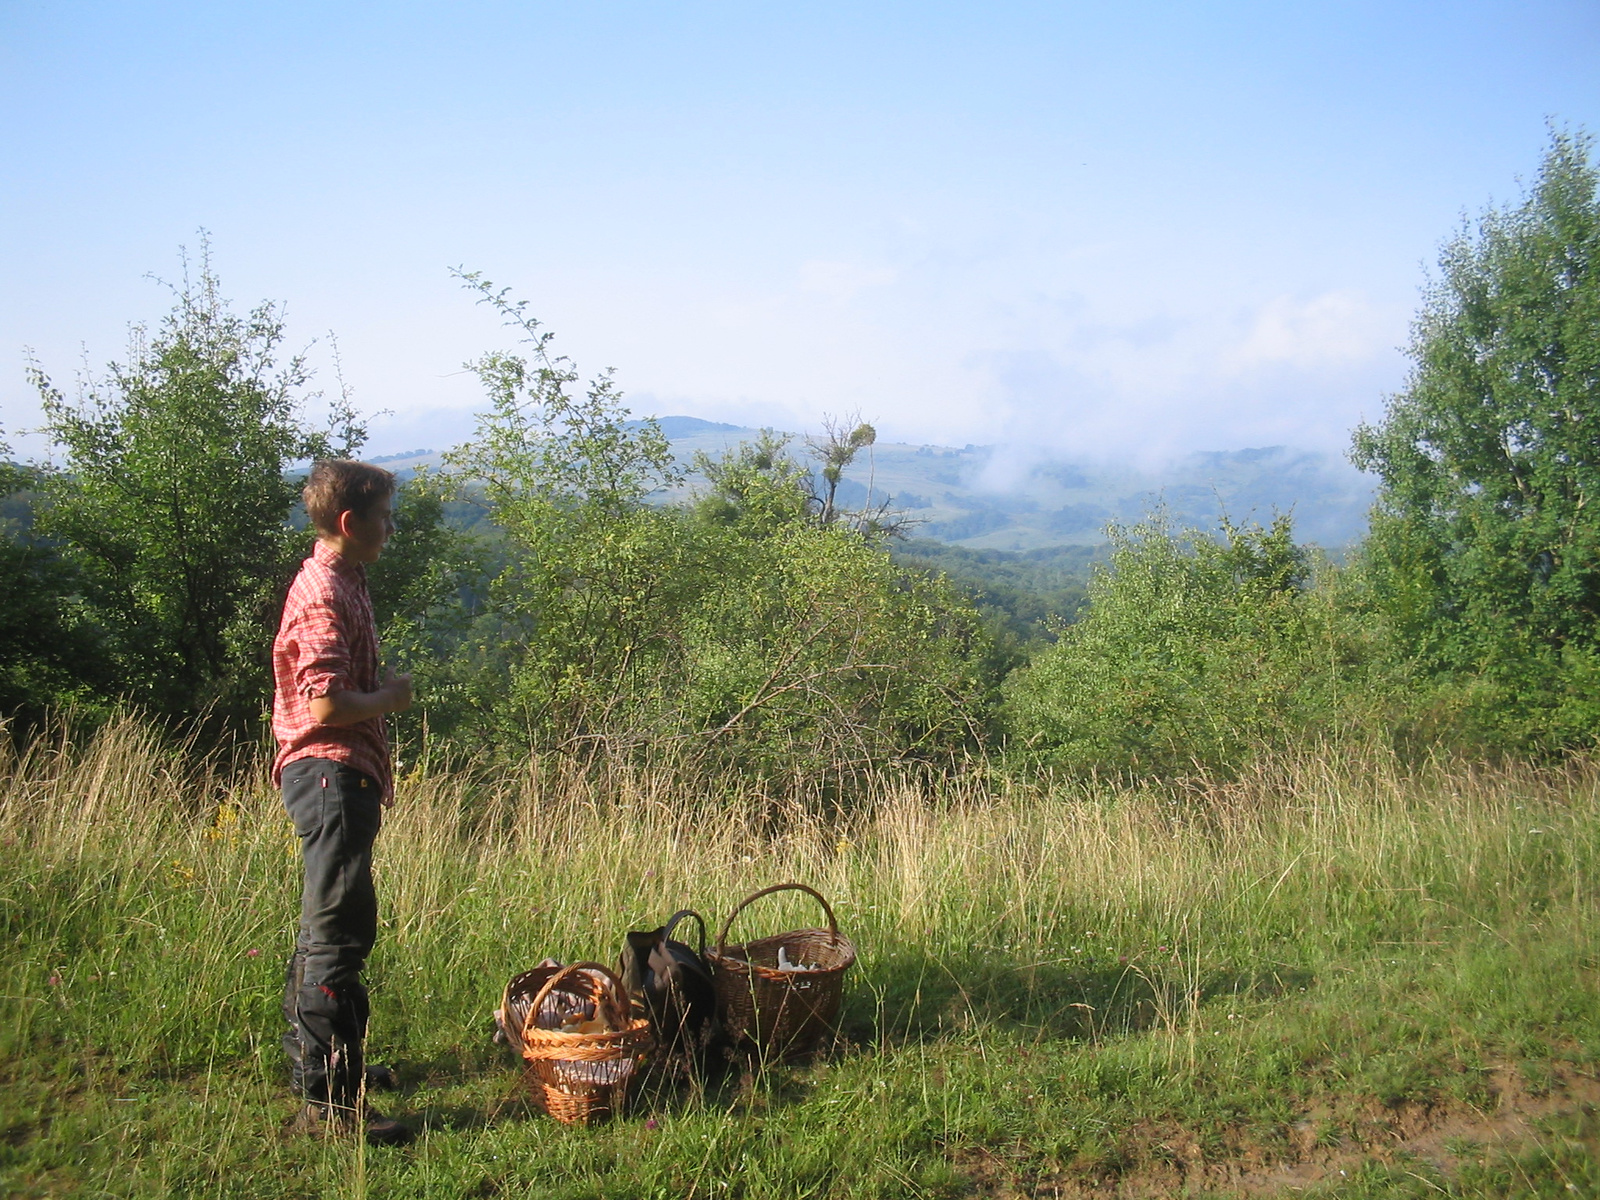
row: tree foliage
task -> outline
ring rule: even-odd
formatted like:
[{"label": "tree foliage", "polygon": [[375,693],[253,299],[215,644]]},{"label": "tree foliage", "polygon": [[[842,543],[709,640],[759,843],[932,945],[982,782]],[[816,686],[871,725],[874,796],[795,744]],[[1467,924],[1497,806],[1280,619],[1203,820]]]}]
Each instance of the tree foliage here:
[{"label": "tree foliage", "polygon": [[677,540],[663,533],[668,515],[643,503],[654,487],[677,477],[669,446],[654,424],[631,425],[609,375],[602,375],[580,394],[573,390],[580,378],[570,362],[549,349],[553,336],[504,292],[473,273],[461,278],[520,335],[523,353],[491,353],[468,365],[484,383],[491,407],[478,418],[475,437],[449,457],[460,478],[480,490],[491,515],[514,549],[491,586],[488,610],[473,629],[466,657],[438,681],[459,701],[453,727],[488,719],[521,745],[589,742],[604,735],[605,715],[615,711],[641,647],[652,644],[659,600],[673,582]]},{"label": "tree foliage", "polygon": [[1390,399],[1382,422],[1356,430],[1353,458],[1382,481],[1364,556],[1375,597],[1394,627],[1396,639],[1432,672],[1483,679],[1482,716],[1511,741],[1556,744],[1592,741],[1600,720],[1600,426],[1600,200],[1590,138],[1557,132],[1528,194],[1514,206],[1490,210],[1446,246],[1411,339],[1412,372],[1405,389]]},{"label": "tree foliage", "polygon": [[988,641],[977,613],[944,582],[902,568],[862,533],[836,524],[795,519],[759,537],[734,525],[699,530],[712,568],[684,627],[681,697],[675,723],[698,737],[692,748],[775,775],[835,776],[904,760],[944,761],[981,741],[983,671]]},{"label": "tree foliage", "polygon": [[476,275],[462,278],[520,335],[520,351],[487,355],[474,364],[490,398],[473,440],[450,457],[466,489],[480,493],[511,548],[458,654],[437,663],[421,692],[432,697],[435,731],[493,728],[496,743],[512,752],[663,756],[691,764],[728,766],[778,779],[837,775],[872,762],[949,753],[972,736],[973,648],[980,637],[972,612],[944,588],[896,569],[880,547],[841,520],[822,520],[810,490],[810,477],[771,435],[715,461],[701,461],[710,489],[687,507],[646,503],[655,489],[680,482],[683,476],[655,422],[633,422],[607,374],[579,390],[579,376],[524,307]]},{"label": "tree foliage", "polygon": [[1083,615],[1007,682],[1007,717],[1019,750],[1053,768],[1141,777],[1230,772],[1270,749],[1360,718],[1364,708],[1384,695],[1372,686],[1380,649],[1355,619],[1332,570],[1323,565],[1320,586],[1311,588],[1314,562],[1294,541],[1289,517],[1279,517],[1268,527],[1225,523],[1223,538],[1172,530],[1160,514],[1132,527],[1111,526],[1112,563],[1094,570]]},{"label": "tree foliage", "polygon": [[693,504],[697,519],[709,525],[734,528],[747,538],[761,538],[807,520],[815,508],[808,472],[787,453],[788,437],[764,429],[754,443],[745,443],[718,457],[698,452],[692,465],[708,484]]},{"label": "tree foliage", "polygon": [[83,599],[105,636],[117,692],[167,717],[189,717],[206,710],[244,720],[259,712],[276,603],[302,541],[286,523],[298,490],[284,471],[294,460],[354,450],[364,435],[348,406],[336,406],[334,432],[316,431],[300,415],[308,368],[300,355],[277,364],[283,333],[280,309],[266,303],[240,317],[224,301],[205,246],[193,277],[186,259],[172,309],[154,332],[135,326],[126,362],[110,364],[105,378],[84,378],[77,399],[70,402],[36,363],[29,373],[43,400],[48,432],[65,457],[61,469],[48,475],[39,528],[61,545],[81,580]]},{"label": "tree foliage", "polygon": [[[886,547],[905,522],[885,507],[841,508],[877,432],[859,418],[828,422],[800,461],[776,433],[694,464],[706,485],[685,503],[663,503],[687,478],[656,422],[632,420],[609,372],[585,382],[522,303],[474,273],[459,277],[517,335],[518,346],[472,362],[488,399],[471,440],[447,456],[448,472],[409,479],[396,500],[399,531],[369,576],[385,647],[416,674],[419,705],[396,726],[407,756],[424,744],[515,762],[550,753],[609,763],[651,761],[758,777],[775,788],[843,784],[857,771],[889,763],[951,764],[1002,732],[1017,762],[1150,779],[1235,772],[1255,757],[1312,737],[1475,738],[1539,748],[1593,744],[1600,722],[1600,187],[1588,137],[1556,133],[1536,181],[1518,204],[1490,211],[1447,245],[1412,336],[1412,374],[1379,423],[1356,430],[1353,458],[1382,482],[1368,541],[1351,569],[1336,569],[1295,543],[1287,517],[1263,527],[1224,522],[1221,537],[1171,529],[1164,516],[1109,530],[1113,553],[1081,593],[1066,566],[974,563],[962,595],[938,567],[966,561],[951,548],[892,558]],[[277,603],[307,537],[290,526],[296,460],[355,450],[364,433],[347,401],[336,404],[329,430],[307,424],[305,361],[281,357],[282,315],[270,305],[234,315],[204,256],[154,333],[137,327],[128,356],[69,402],[37,365],[30,370],[63,462],[51,471],[0,464],[8,509],[37,514],[33,528],[8,523],[0,551],[0,712],[120,694],[172,719],[212,710],[244,727],[259,712]],[[468,535],[447,517],[469,504],[487,515]]]},{"label": "tree foliage", "polygon": [[5,512],[0,515],[0,718],[11,721],[13,732],[22,735],[37,727],[51,708],[95,709],[102,699],[100,690],[107,681],[106,658],[96,629],[79,598],[81,587],[70,562],[32,530],[29,518],[41,483],[38,470],[10,461],[11,449],[0,430],[0,496],[5,502]]}]

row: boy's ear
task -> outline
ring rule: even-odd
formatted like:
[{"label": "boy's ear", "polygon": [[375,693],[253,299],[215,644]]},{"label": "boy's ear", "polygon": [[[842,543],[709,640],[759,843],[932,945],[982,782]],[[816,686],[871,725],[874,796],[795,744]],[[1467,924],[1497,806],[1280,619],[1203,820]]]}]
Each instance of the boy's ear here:
[{"label": "boy's ear", "polygon": [[335,522],[336,529],[342,537],[349,539],[354,538],[353,523],[355,516],[353,510],[342,510],[337,515]]}]

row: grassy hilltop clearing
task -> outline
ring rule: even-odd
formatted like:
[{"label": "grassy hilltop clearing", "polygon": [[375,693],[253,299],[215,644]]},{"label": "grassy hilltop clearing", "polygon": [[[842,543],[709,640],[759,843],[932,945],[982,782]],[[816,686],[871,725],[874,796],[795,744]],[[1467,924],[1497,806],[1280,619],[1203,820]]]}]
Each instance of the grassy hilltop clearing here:
[{"label": "grassy hilltop clearing", "polygon": [[[634,419],[609,372],[584,380],[522,303],[474,273],[460,280],[509,327],[516,346],[472,363],[486,396],[472,439],[427,464],[402,455],[395,532],[366,576],[387,662],[413,676],[418,703],[388,724],[399,787],[375,854],[382,930],[372,962],[372,1058],[397,1065],[402,1089],[381,1104],[420,1133],[407,1149],[292,1136],[278,1002],[297,915],[299,848],[268,774],[269,651],[287,585],[311,541],[296,513],[297,463],[362,452],[363,418],[342,401],[314,422],[303,360],[279,362],[280,310],[232,311],[202,253],[168,317],[72,399],[32,365],[57,459],[0,469],[0,1194],[54,1196],[715,1198],[1600,1196],[1600,246],[1600,181],[1587,136],[1555,132],[1537,181],[1447,244],[1413,331],[1411,378],[1351,445],[1374,490],[1361,534],[1362,486],[1317,459],[1261,450],[1189,460],[1153,496],[1150,479],[1063,463],[1007,465],[989,451],[880,446],[870,423],[841,421],[804,447],[767,433]],[[611,1125],[573,1130],[534,1114],[517,1064],[491,1041],[490,1014],[510,976],[546,958],[615,960],[626,934],[692,905],[715,926],[749,892],[791,879],[827,894],[859,950],[836,1035],[813,1060],[679,1085],[658,1075]],[[741,916],[736,939],[814,924],[820,915],[787,898]]]},{"label": "grassy hilltop clearing", "polygon": [[[1228,784],[1182,792],[1098,786],[919,786],[885,777],[863,782],[848,816],[825,819],[748,794],[687,803],[681,780],[620,773],[597,783],[547,762],[495,783],[419,773],[407,777],[380,841],[383,934],[372,966],[375,1056],[397,1065],[405,1088],[383,1105],[422,1126],[413,1148],[385,1153],[340,1140],[308,1149],[279,1128],[293,1111],[277,1046],[282,955],[292,939],[298,865],[288,822],[257,769],[235,783],[183,764],[134,726],[112,724],[81,750],[47,742],[1,764],[0,833],[5,849],[0,1184],[8,1196],[863,1197],[1259,1195],[1371,1197],[1595,1195],[1600,1188],[1600,780],[1587,765],[1551,772],[1436,766],[1407,774],[1386,757],[1307,751]],[[646,1087],[634,1114],[594,1131],[566,1129],[530,1112],[511,1056],[491,1043],[489,1015],[508,976],[545,956],[613,958],[623,935],[690,903],[716,922],[755,887],[792,877],[822,889],[860,949],[838,1040],[816,1060],[701,1089]],[[747,911],[751,935],[812,923],[819,918],[800,902]]]}]

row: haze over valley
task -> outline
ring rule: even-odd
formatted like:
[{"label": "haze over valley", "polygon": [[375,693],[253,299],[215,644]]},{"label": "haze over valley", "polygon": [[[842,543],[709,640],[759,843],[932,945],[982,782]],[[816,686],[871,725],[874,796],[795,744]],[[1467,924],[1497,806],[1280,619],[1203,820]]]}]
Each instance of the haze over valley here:
[{"label": "haze over valley", "polygon": [[[1107,455],[1073,456],[1006,445],[939,446],[880,441],[861,452],[839,483],[838,502],[855,509],[885,503],[911,518],[907,534],[976,550],[1029,551],[1052,547],[1102,545],[1107,522],[1130,523],[1162,508],[1173,526],[1215,529],[1221,517],[1267,524],[1278,513],[1292,514],[1297,539],[1337,552],[1364,534],[1374,481],[1331,452],[1280,446],[1189,453],[1154,463]],[[761,428],[684,416],[657,418],[680,463],[689,469],[698,453],[715,458],[761,436]],[[378,457],[400,472],[442,461],[439,452],[427,450]],[[657,495],[663,501],[688,499],[705,481],[692,473],[681,487]],[[791,434],[788,449],[797,459],[806,460],[805,437]]]}]

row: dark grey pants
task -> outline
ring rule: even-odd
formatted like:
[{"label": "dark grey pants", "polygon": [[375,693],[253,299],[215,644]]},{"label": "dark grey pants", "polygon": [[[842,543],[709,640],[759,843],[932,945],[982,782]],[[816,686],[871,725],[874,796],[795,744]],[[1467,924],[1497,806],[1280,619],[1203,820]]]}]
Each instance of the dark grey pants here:
[{"label": "dark grey pants", "polygon": [[281,777],[282,799],[302,844],[303,878],[300,921],[296,947],[287,964],[283,1011],[290,1027],[283,1040],[296,1090],[312,1101],[349,1105],[355,1103],[364,1068],[363,1046],[369,1011],[368,996],[359,976],[377,935],[377,907],[371,873],[372,847],[381,824],[381,792],[375,780],[358,770],[327,759],[309,758],[288,763]]}]

